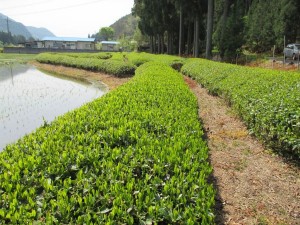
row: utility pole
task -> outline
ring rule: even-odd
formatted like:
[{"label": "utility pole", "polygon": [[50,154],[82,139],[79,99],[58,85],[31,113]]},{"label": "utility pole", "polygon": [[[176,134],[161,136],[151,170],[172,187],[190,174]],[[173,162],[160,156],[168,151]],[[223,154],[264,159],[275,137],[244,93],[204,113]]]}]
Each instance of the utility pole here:
[{"label": "utility pole", "polygon": [[276,45],[274,45],[273,50],[273,56],[272,65],[272,69],[274,69],[275,57],[275,53]]},{"label": "utility pole", "polygon": [[298,71],[300,67],[300,65],[299,67],[300,61],[300,52],[298,52]]},{"label": "utility pole", "polygon": [[9,20],[7,16],[7,31],[10,36],[9,24]]},{"label": "utility pole", "polygon": [[[286,45],[286,38],[284,34],[284,44],[283,49],[285,49]],[[284,67],[285,65],[285,59],[286,61],[285,57],[286,59],[285,55],[285,51],[282,52],[284,52],[283,65]]]}]

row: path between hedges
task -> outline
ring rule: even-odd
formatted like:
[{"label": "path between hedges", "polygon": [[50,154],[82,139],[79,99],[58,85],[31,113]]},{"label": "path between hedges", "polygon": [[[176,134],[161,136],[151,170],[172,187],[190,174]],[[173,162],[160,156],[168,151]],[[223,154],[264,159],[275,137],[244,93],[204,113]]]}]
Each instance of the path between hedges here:
[{"label": "path between hedges", "polygon": [[287,163],[280,157],[265,149],[256,139],[249,135],[245,125],[234,114],[222,99],[218,97],[209,95],[206,89],[202,88],[192,79],[185,77],[186,82],[197,97],[199,106],[199,116],[203,122],[207,137],[208,146],[210,150],[210,159],[213,169],[213,182],[218,192],[216,203],[217,224],[281,224],[300,225],[300,172],[298,168]]}]

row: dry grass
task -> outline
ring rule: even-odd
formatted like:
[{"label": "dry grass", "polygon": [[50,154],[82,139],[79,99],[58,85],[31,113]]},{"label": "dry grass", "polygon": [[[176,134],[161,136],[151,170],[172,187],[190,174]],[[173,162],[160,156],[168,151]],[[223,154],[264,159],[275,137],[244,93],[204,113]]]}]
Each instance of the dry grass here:
[{"label": "dry grass", "polygon": [[282,61],[277,61],[270,60],[266,61],[254,61],[250,63],[247,64],[247,66],[252,67],[259,67],[264,68],[277,70],[290,71],[300,71],[298,68],[298,62],[290,62],[285,64],[284,65]]}]

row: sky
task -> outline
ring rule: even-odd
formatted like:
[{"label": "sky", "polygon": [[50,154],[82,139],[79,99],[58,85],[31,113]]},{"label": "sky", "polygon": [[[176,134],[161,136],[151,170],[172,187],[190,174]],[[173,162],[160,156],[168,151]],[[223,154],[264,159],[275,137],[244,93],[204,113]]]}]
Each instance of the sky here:
[{"label": "sky", "polygon": [[59,37],[81,37],[83,38],[88,37],[88,34],[94,34],[98,32],[101,27],[108,27],[122,17],[130,13],[134,3],[134,0],[0,0],[0,13],[1,13],[18,22],[20,22],[27,26],[42,27],[46,28]]}]

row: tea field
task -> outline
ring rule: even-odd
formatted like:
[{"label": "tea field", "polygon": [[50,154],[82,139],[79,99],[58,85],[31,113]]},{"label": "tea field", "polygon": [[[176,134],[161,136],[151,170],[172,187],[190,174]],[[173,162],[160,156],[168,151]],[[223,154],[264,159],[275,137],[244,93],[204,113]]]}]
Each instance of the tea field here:
[{"label": "tea field", "polygon": [[215,192],[207,180],[211,172],[211,168],[208,162],[208,150],[206,144],[202,139],[203,131],[198,119],[198,108],[196,98],[185,84],[181,75],[167,65],[151,61],[139,67],[134,78],[126,84],[98,99],[60,117],[50,124],[46,123],[34,133],[26,136],[13,145],[7,147],[0,155],[0,220],[5,223],[22,224],[32,223],[39,224],[213,224],[214,218],[213,208]]},{"label": "tea field", "polygon": [[184,63],[185,59],[176,56],[164,55],[156,55],[145,53],[88,53],[42,53],[44,54],[39,54],[36,60],[41,63],[47,63],[56,65],[60,65],[82,69],[107,73],[109,74],[113,74],[119,77],[130,76],[134,75],[134,72],[137,67],[147,62],[153,61],[157,62],[161,62],[169,65],[175,69],[179,70]]},{"label": "tea field", "polygon": [[195,79],[204,86],[212,93],[220,96],[226,99],[232,107],[240,116],[247,125],[251,133],[260,138],[268,146],[280,153],[300,160],[300,73],[294,72],[277,71],[257,68],[239,66],[199,59],[190,59],[182,68],[182,73]]},{"label": "tea field", "polygon": [[61,65],[65,66],[94,71],[102,72],[115,75],[121,77],[133,75],[136,68],[133,64],[121,61],[122,60],[113,60],[107,59],[103,55],[103,59],[99,54],[95,57],[92,56],[88,58],[85,53],[80,57],[76,56],[79,54],[60,54],[42,53],[44,54],[39,54],[36,60],[41,63],[48,63],[56,65]]},{"label": "tea field", "polygon": [[[199,83],[208,88],[211,93],[225,98],[232,107],[246,123],[251,133],[261,139],[266,145],[287,157],[300,159],[300,76],[299,72],[288,72],[249,67],[238,66],[199,59],[186,59],[175,56],[163,55],[154,55],[146,53],[98,53],[94,54],[68,54],[70,61],[74,62],[74,58],[82,62],[72,66],[82,67],[93,70],[101,67],[93,65],[94,60],[101,64],[107,62],[114,62],[114,66],[110,65],[111,70],[99,70],[104,72],[108,72],[119,76],[125,73],[117,71],[129,71],[115,68],[121,68],[124,64],[130,67],[130,72],[124,72],[127,74],[132,74],[136,67],[150,61],[161,62],[181,71],[185,75],[192,77]],[[65,54],[41,54],[37,60],[44,62],[58,64],[65,64],[61,57]]]},{"label": "tea field", "polygon": [[0,155],[0,222],[25,224],[33,222],[44,224],[214,224],[215,189],[207,182],[212,169],[208,162],[208,150],[203,137],[203,130],[198,118],[198,108],[196,99],[187,86],[178,70],[195,79],[212,93],[224,97],[246,123],[250,131],[266,144],[280,153],[299,159],[300,155],[300,74],[296,73],[244,67],[198,59],[185,59],[173,56],[138,53],[54,54],[45,53],[37,56],[36,60],[43,63],[73,67],[112,74],[121,77],[135,75],[128,83],[98,99],[60,117],[50,124],[46,123],[35,132],[19,140],[16,144],[8,146]]}]

